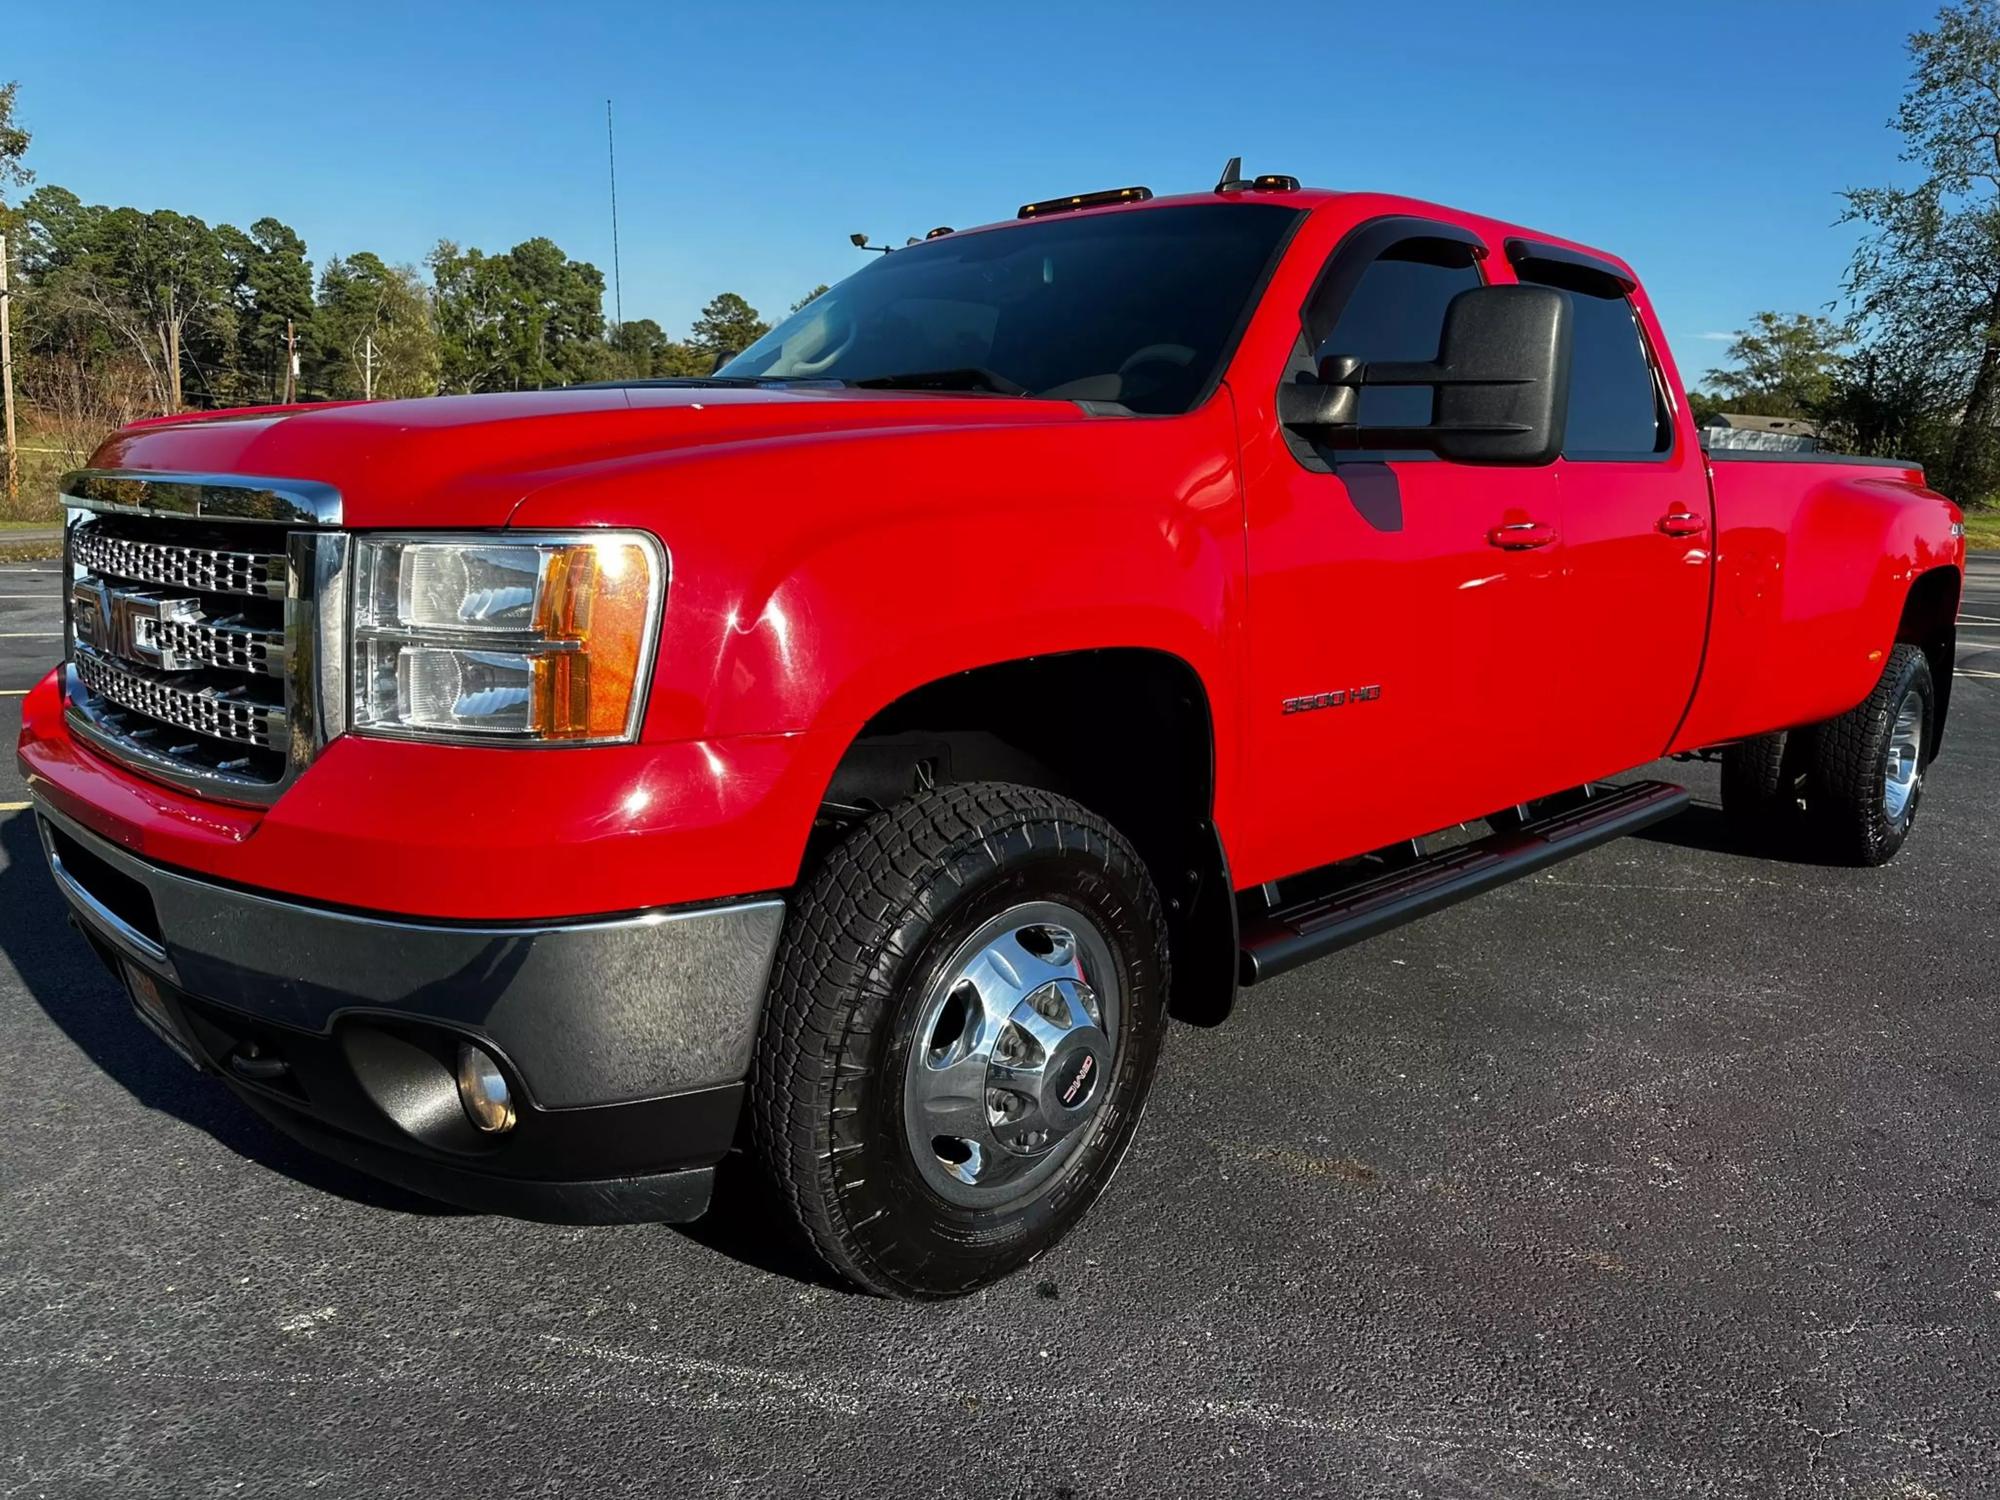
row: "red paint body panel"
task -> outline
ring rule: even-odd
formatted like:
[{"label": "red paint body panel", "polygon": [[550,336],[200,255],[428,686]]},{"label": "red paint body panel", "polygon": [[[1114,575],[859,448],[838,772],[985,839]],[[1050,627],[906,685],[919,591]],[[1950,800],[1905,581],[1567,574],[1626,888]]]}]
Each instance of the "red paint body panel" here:
[{"label": "red paint body panel", "polygon": [[1712,466],[1720,533],[1715,605],[1700,692],[1673,748],[1686,748],[1820,720],[1850,708],[1873,688],[1911,586],[1920,576],[1940,568],[1963,574],[1964,542],[1950,533],[1963,519],[1955,504],[1925,487],[1920,468],[1862,468],[1829,464],[1751,464],[1722,460]]},{"label": "red paint body panel", "polygon": [[776,889],[791,883],[811,820],[843,743],[822,746],[814,735],[767,735],[562,753],[425,745],[350,736],[335,741],[271,809],[262,811],[197,800],[118,769],[71,738],[64,722],[57,679],[52,673],[25,700],[20,756],[34,795],[94,831],[155,862],[242,885],[344,906],[432,918],[507,920],[602,914]]},{"label": "red paint body panel", "polygon": [[[1395,197],[1304,192],[1256,196],[1307,210],[1212,397],[1184,417],[1091,416],[1073,402],[843,390],[597,389],[254,411],[128,428],[104,445],[93,466],[313,479],[339,488],[353,528],[643,526],[671,556],[662,638],[640,744],[588,750],[477,749],[341,737],[266,811],[207,803],[131,775],[71,740],[52,679],[27,699],[19,757],[37,796],[148,858],[236,883],[351,906],[442,918],[574,916],[777,889],[794,881],[816,810],[841,756],[868,718],[913,689],[989,663],[1096,647],[1144,647],[1185,661],[1204,688],[1214,730],[1215,818],[1238,887],[1278,878],[1695,746],[1830,716],[1866,695],[1918,575],[1963,564],[1955,510],[1909,470],[1809,464],[1715,463],[1713,484],[1655,316],[1641,292],[1633,299],[1673,407],[1674,449],[1659,461],[1502,470],[1441,463],[1385,463],[1373,479],[1304,468],[1277,429],[1274,394],[1299,336],[1299,311],[1328,257],[1354,227],[1387,214],[1428,217],[1480,235],[1488,281],[1508,281],[1507,225]],[[1283,714],[1285,698],[1375,685],[1381,695],[1331,712]],[[1488,543],[1492,528],[1532,522],[1554,531],[1549,546],[1506,552]],[[1154,212],[1168,199],[1094,212]]]}]

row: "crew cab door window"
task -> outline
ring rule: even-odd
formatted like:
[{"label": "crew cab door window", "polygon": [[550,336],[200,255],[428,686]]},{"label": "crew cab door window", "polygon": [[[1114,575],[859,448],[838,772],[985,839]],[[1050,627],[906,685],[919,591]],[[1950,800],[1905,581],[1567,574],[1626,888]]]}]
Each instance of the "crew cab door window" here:
[{"label": "crew cab door window", "polygon": [[1573,347],[1568,419],[1563,456],[1571,460],[1612,460],[1654,457],[1671,449],[1672,430],[1661,387],[1634,308],[1622,285],[1608,277],[1561,271],[1540,272],[1532,265],[1523,268],[1519,277],[1525,283],[1551,286],[1568,294],[1572,305]]}]

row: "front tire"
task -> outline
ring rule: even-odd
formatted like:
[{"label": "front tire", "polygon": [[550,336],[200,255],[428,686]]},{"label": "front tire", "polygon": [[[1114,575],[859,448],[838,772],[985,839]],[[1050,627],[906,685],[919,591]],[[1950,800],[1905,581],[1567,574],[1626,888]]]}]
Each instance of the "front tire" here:
[{"label": "front tire", "polygon": [[913,1299],[958,1296],[1012,1273],[1057,1243],[1104,1189],[1132,1138],[1163,1042],[1169,978],[1165,928],[1152,879],[1126,839],[1077,803],[1041,790],[1000,783],[970,783],[927,792],[869,819],[829,855],[798,897],[782,943],[753,1073],[752,1130],[757,1149],[807,1238],[832,1269],[871,1292]]},{"label": "front tire", "polygon": [[1926,656],[1917,646],[1901,643],[1892,649],[1877,687],[1858,707],[1817,727],[1812,743],[1807,806],[1810,816],[1834,853],[1857,864],[1871,866],[1886,863],[1901,848],[1916,818],[1935,721],[1935,688]]}]

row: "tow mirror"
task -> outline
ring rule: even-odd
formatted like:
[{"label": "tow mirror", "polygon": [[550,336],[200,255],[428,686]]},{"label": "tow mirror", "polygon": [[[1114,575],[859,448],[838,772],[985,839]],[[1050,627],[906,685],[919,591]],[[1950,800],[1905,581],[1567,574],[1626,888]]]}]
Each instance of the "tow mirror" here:
[{"label": "tow mirror", "polygon": [[[1573,333],[1569,297],[1553,288],[1517,284],[1461,291],[1447,306],[1437,361],[1424,363],[1367,363],[1348,355],[1322,359],[1316,380],[1280,387],[1278,405],[1280,421],[1322,447],[1371,451],[1415,449],[1464,463],[1539,465],[1552,462],[1563,450]],[[1376,387],[1431,386],[1436,392],[1433,423],[1414,427],[1363,427],[1358,421],[1361,390]]]}]

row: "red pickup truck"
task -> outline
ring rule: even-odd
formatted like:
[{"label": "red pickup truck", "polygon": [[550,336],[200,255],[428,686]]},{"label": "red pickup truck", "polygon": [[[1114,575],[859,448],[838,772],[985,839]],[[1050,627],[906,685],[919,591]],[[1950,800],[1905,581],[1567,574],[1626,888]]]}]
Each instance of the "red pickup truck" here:
[{"label": "red pickup truck", "polygon": [[685,1220],[705,1210],[717,1161],[746,1140],[828,1264],[866,1289],[913,1298],[959,1294],[1015,1269],[1057,1241],[1103,1190],[1135,1132],[1171,1013],[1209,1023],[1276,972],[1677,811],[1681,787],[1611,777],[1670,755],[1720,750],[1730,815],[1866,865],[1903,843],[1946,724],[1963,518],[1907,462],[1703,451],[1653,309],[1623,261],[1551,236],[1417,201],[1230,174],[1213,192],[1159,199],[1138,188],[1057,200],[881,256],[703,379],[169,418],[122,430],[67,482],[67,657],[28,697],[19,751],[53,872],[81,927],[150,1026],[282,1129],[365,1170],[462,1204],[566,1221]]}]

